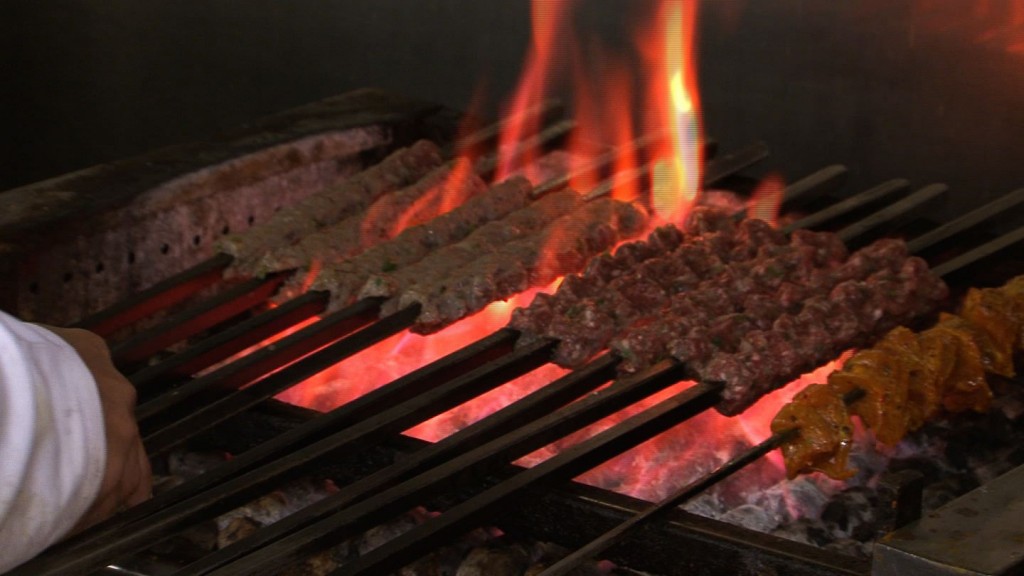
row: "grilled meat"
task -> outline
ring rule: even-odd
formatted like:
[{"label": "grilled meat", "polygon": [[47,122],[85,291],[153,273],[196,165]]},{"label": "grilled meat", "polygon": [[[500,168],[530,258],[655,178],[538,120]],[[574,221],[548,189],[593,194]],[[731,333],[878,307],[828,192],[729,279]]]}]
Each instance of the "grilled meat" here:
[{"label": "grilled meat", "polygon": [[463,240],[478,228],[490,222],[498,220],[529,205],[532,186],[525,178],[511,178],[468,200],[460,206],[425,223],[407,228],[390,241],[379,244],[348,260],[324,265],[312,283],[309,289],[329,291],[331,295],[331,308],[336,309],[348,304],[357,296],[372,276],[379,274],[389,274],[419,261],[435,251]]},{"label": "grilled meat", "polygon": [[[273,272],[310,266],[315,260],[321,265],[332,265],[348,259],[372,246],[382,243],[395,235],[394,224],[410,209],[428,195],[438,195],[458,199],[474,197],[486,190],[486,184],[472,171],[461,170],[456,173],[449,165],[435,169],[415,183],[380,198],[367,208],[351,215],[334,224],[302,238],[298,243],[269,250],[260,257],[239,265],[239,269],[253,276],[261,276]],[[421,224],[436,214],[418,214],[409,219],[408,226]]]},{"label": "grilled meat", "polygon": [[385,314],[392,305],[399,309],[418,303],[422,310],[413,331],[430,333],[483,308],[492,302],[508,298],[532,286],[542,286],[571,271],[581,269],[592,256],[609,249],[621,240],[633,237],[643,231],[647,224],[647,214],[632,204],[609,199],[601,199],[583,205],[574,211],[552,221],[541,231],[501,246],[492,253],[474,260],[456,275],[443,273],[422,279],[384,307]]},{"label": "grilled meat", "polygon": [[398,296],[408,291],[429,290],[431,286],[463,275],[462,269],[478,259],[497,252],[509,243],[539,231],[551,222],[568,213],[583,203],[582,197],[570,190],[564,190],[546,196],[536,202],[516,210],[504,218],[490,221],[469,233],[463,240],[435,250],[418,262],[389,272],[381,271],[370,275],[359,293],[359,298]]},{"label": "grilled meat", "polygon": [[310,196],[295,205],[278,211],[271,219],[244,232],[226,236],[217,243],[219,251],[235,256],[235,265],[227,270],[228,275],[237,275],[250,260],[259,258],[274,247],[293,244],[308,235],[365,208],[384,194],[411,184],[441,164],[441,153],[435,144],[422,139],[409,147],[398,150],[376,165],[365,170],[338,185]]},{"label": "grilled meat", "polygon": [[[1009,357],[1024,348],[1024,341],[1020,337],[1024,324],[1024,277],[1017,277],[998,289],[971,289],[961,307],[962,316],[942,314],[937,325],[917,334],[905,328],[895,328],[873,347],[856,353],[841,370],[830,375],[827,386],[837,398],[856,390],[861,393],[859,398],[843,408],[846,413],[857,415],[881,443],[895,445],[909,431],[915,430],[937,415],[941,408],[953,413],[971,410],[983,413],[990,405],[992,395],[985,374],[1004,375],[1013,371],[995,359],[997,353]],[[808,470],[820,470],[836,478],[847,477],[846,462],[849,451],[832,425],[812,413],[821,409],[821,403],[815,398],[800,393],[778,414],[772,424],[772,431],[777,432],[797,427],[800,434],[782,446],[789,476]]]},{"label": "grilled meat", "polygon": [[847,461],[852,446],[853,426],[842,397],[833,386],[812,384],[796,395],[792,402],[783,407],[771,424],[772,433],[778,433],[796,428],[800,435],[798,439],[784,444],[782,448],[788,476],[792,478],[802,471],[821,471],[836,479],[850,478],[855,472],[847,467]]}]

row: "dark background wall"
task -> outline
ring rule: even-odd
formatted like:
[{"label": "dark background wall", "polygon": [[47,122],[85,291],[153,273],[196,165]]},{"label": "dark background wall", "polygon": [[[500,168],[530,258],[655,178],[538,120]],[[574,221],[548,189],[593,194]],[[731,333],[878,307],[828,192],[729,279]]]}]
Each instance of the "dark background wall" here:
[{"label": "dark background wall", "polygon": [[[0,0],[0,59],[4,80],[0,89],[0,190],[169,144],[197,139],[260,116],[362,86],[374,86],[465,108],[479,90],[484,111],[493,114],[515,85],[529,40],[529,0],[104,0]],[[704,0],[700,24],[700,76],[707,132],[728,146],[764,138],[773,148],[772,166],[791,179],[833,161],[849,164],[858,183],[905,175],[918,182],[948,181],[965,201],[1024,185],[1024,34],[1008,0],[965,1],[903,0]],[[649,2],[634,0],[577,0],[577,27],[586,31],[587,41],[623,48]]]}]

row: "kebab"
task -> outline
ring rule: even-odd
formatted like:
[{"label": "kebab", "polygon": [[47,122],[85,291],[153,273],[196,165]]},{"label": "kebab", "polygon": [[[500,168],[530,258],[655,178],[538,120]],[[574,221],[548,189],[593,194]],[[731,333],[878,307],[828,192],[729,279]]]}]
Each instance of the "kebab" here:
[{"label": "kebab", "polygon": [[[813,385],[800,393],[778,413],[771,426],[774,433],[798,428],[799,434],[784,442],[782,446],[788,474],[792,477],[804,471],[817,470],[839,480],[853,475],[847,464],[852,438],[851,415],[857,415],[881,444],[896,445],[907,432],[915,430],[944,410],[951,413],[987,410],[993,396],[985,375],[1014,377],[1013,353],[1024,349],[1024,276],[1019,276],[998,289],[969,289],[958,314],[942,314],[937,325],[917,334],[903,327],[892,330],[874,347],[857,352],[844,365],[842,369],[830,375],[827,384]],[[855,390],[860,396],[848,403],[843,400]]]},{"label": "kebab", "polygon": [[[540,230],[554,220],[581,206],[585,202],[578,194],[570,190],[563,190],[529,204],[501,219],[492,219],[469,233],[459,242],[440,247],[412,265],[390,270],[378,264],[378,270],[367,279],[358,294],[359,299],[379,297],[388,298],[400,295],[403,290],[434,282],[445,275],[456,274],[460,268],[487,254],[493,253],[506,244]],[[530,188],[529,183],[524,180],[524,188]]]},{"label": "kebab", "polygon": [[[587,273],[556,297],[539,301],[514,319],[512,325],[526,333],[528,339],[561,337],[555,360],[578,362],[604,348],[609,339],[627,371],[637,371],[669,356],[685,363],[696,378],[726,383],[719,411],[734,415],[778,385],[889,328],[930,312],[946,295],[945,285],[931,274],[922,259],[909,257],[904,242],[884,239],[846,258],[846,249],[835,234],[798,231],[787,238],[764,227],[747,224],[748,234],[730,234],[726,218],[704,219],[708,225],[697,225],[689,231],[692,242],[683,242],[672,254],[676,262],[653,259],[593,290],[597,295],[588,302],[586,293],[578,294],[575,286],[587,286]],[[658,269],[668,271],[663,277],[646,271]],[[637,289],[645,284],[653,287],[657,289]]]},{"label": "kebab", "polygon": [[[226,236],[219,241],[217,249],[234,257],[237,264],[259,258],[269,250],[284,243],[291,244],[316,231],[333,224],[349,215],[362,210],[383,195],[414,183],[442,163],[441,151],[435,144],[421,139],[411,146],[397,150],[379,163],[338,185],[312,195],[294,205],[278,211],[269,220],[246,231]],[[234,267],[228,270],[228,275],[236,274],[238,270]]]},{"label": "kebab", "polygon": [[[530,204],[532,185],[524,178],[514,177],[489,188],[483,193],[470,198],[460,206],[425,223],[407,228],[390,241],[379,244],[349,259],[336,262],[328,261],[322,265],[309,286],[310,290],[329,291],[332,296],[330,309],[337,309],[352,302],[372,274],[391,272],[420,260],[439,248],[460,241],[480,226],[503,217]],[[314,272],[308,267],[294,275],[281,296],[293,296]]]},{"label": "kebab", "polygon": [[[418,282],[406,282],[404,290],[382,307],[383,314],[418,304],[421,311],[413,331],[421,333],[433,332],[459,319],[483,309],[491,302],[506,299],[530,287],[547,284],[570,271],[580,269],[593,256],[611,248],[621,240],[634,237],[647,227],[648,215],[634,204],[606,198],[588,202],[565,214],[548,222],[542,230],[507,243],[495,245],[495,250],[462,266],[455,260],[455,266],[459,266],[458,275],[425,262],[406,273],[406,279],[416,278]],[[473,251],[466,249],[458,253],[472,255]]]},{"label": "kebab", "polygon": [[[345,260],[372,246],[385,241],[394,235],[392,231],[393,224],[427,194],[440,194],[448,198],[469,198],[481,194],[488,187],[473,170],[455,167],[455,160],[433,170],[415,183],[384,196],[377,200],[364,211],[360,211],[344,218],[336,223],[304,237],[296,243],[269,249],[261,256],[236,265],[240,272],[259,277],[274,272],[294,269],[307,266],[314,261],[335,263]],[[421,213],[411,215],[410,224],[415,225],[429,220],[431,215]]]}]

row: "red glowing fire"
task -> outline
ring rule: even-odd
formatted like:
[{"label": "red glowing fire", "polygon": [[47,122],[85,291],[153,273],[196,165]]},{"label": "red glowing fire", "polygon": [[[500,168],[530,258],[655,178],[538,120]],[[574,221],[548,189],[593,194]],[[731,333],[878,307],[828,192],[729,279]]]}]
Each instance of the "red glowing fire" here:
[{"label": "red glowing fire", "polygon": [[[574,78],[577,86],[574,116],[580,122],[569,141],[570,173],[606,149],[596,143],[624,149],[641,134],[663,134],[660,144],[642,154],[627,151],[619,156],[613,174],[646,174],[647,181],[625,176],[615,179],[612,193],[615,198],[641,201],[653,210],[655,223],[680,222],[698,198],[703,159],[693,47],[697,0],[666,0],[639,36],[646,39],[639,51],[645,61],[645,93],[638,97],[632,87],[637,85],[637,73],[613,57],[602,58],[602,73],[588,76],[577,47],[570,39],[570,2],[533,1],[534,37],[522,78],[507,111],[511,117],[542,102],[555,78]],[[702,454],[709,450],[722,452],[709,461],[716,465],[742,447],[763,440],[769,433],[768,423],[780,407],[809,382],[823,380],[833,364],[767,397],[740,417],[728,418],[708,412],[582,476],[581,480],[654,500],[698,475],[708,465]],[[515,307],[528,305],[537,292],[554,290],[558,281],[546,287],[530,290],[506,302],[496,302],[483,311],[428,337],[405,333],[389,338],[277,396],[280,400],[320,410],[330,410],[503,328]],[[548,365],[407,431],[411,435],[430,441],[442,439],[559,377],[565,370]],[[630,407],[598,424],[521,459],[530,465],[675,393],[688,384],[681,384]],[[397,223],[391,234],[454,207],[464,199],[430,193]],[[756,192],[750,209],[758,216],[774,222],[779,206],[782,182],[771,177]],[[501,137],[500,151],[507,151],[540,127],[521,122],[512,124]],[[495,177],[499,181],[539,158],[513,158],[505,155]],[[583,193],[592,189],[604,175],[580,172],[571,179],[572,188]],[[472,162],[461,159],[442,191],[455,179],[467,177]],[[769,460],[768,475],[783,477],[781,458],[776,455]],[[646,114],[636,115],[633,105],[642,103]]]}]

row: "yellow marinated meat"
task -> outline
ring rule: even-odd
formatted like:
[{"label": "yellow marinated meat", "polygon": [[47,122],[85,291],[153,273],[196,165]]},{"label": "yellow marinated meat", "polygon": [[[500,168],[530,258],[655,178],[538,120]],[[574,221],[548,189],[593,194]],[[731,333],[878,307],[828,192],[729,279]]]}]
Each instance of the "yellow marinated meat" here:
[{"label": "yellow marinated meat", "polygon": [[908,430],[915,430],[937,414],[942,406],[943,383],[939,376],[941,359],[925,355],[919,341],[919,335],[904,327],[897,327],[889,332],[874,348],[890,354],[894,361],[901,361],[907,370],[907,398],[906,413]]},{"label": "yellow marinated meat", "polygon": [[921,346],[926,355],[943,359],[939,374],[943,382],[943,407],[950,412],[960,412],[968,410],[983,412],[988,409],[992,398],[992,393],[985,378],[985,369],[980,351],[974,339],[976,333],[962,330],[963,324],[944,321],[921,334]]},{"label": "yellow marinated meat", "polygon": [[909,370],[905,363],[882,350],[868,349],[859,352],[849,359],[841,370],[829,376],[829,384],[834,387],[839,395],[844,395],[860,388],[865,395],[850,406],[850,412],[860,417],[866,426],[873,430],[877,440],[887,445],[896,445],[907,431],[908,420],[907,411]]},{"label": "yellow marinated meat", "polygon": [[972,288],[967,292],[958,316],[984,336],[979,343],[987,369],[993,373],[1009,378],[1015,375],[1013,360],[1014,348],[1020,332],[1020,320],[1016,317],[1009,297],[998,290]]},{"label": "yellow marinated meat", "polygon": [[797,428],[800,433],[782,446],[788,476],[792,478],[802,472],[820,471],[835,479],[847,479],[856,472],[848,468],[847,463],[852,443],[852,424],[842,397],[829,385],[811,385],[801,392],[779,412],[770,425],[774,434]]},{"label": "yellow marinated meat", "polygon": [[1019,276],[1014,278],[1001,287],[996,290],[1005,295],[1010,308],[1010,312],[1019,324],[1015,348],[1019,351],[1024,349],[1024,276]]}]

